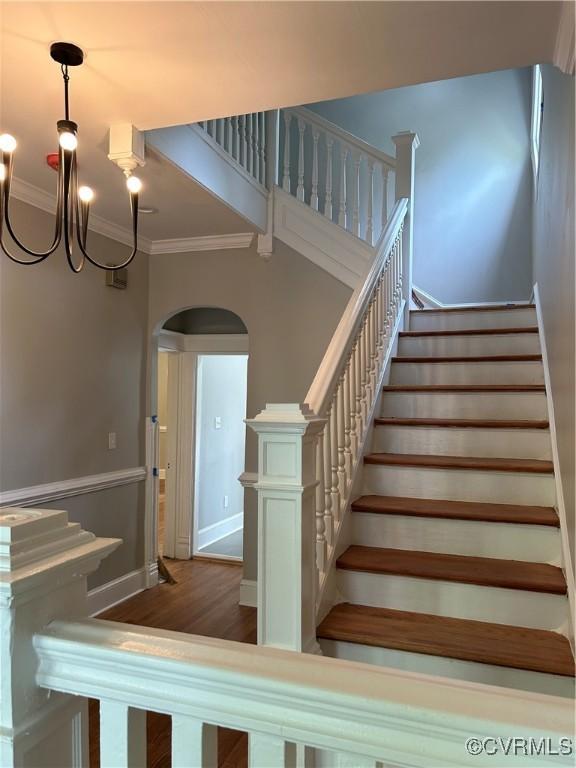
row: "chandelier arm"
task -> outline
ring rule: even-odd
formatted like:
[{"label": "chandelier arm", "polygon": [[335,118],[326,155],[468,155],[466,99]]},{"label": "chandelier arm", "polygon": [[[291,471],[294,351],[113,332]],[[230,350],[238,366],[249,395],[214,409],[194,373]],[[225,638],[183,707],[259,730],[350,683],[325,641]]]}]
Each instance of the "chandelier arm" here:
[{"label": "chandelier arm", "polygon": [[[3,222],[5,222],[7,231],[14,242],[20,249],[34,259],[29,261],[20,259],[14,256],[2,244],[2,249],[7,256],[17,263],[25,265],[39,263],[52,254],[58,247],[61,241],[62,233],[62,212],[63,194],[61,174],[59,174],[57,193],[57,204],[55,233],[51,246],[45,251],[35,251],[25,246],[15,234],[10,218],[9,211],[10,190],[13,170],[13,158],[11,153],[2,152],[2,161],[6,168],[6,179],[0,183],[0,191],[2,195],[0,229],[0,236]],[[60,147],[59,155],[61,163],[63,151]]]},{"label": "chandelier arm", "polygon": [[82,205],[82,211],[80,214],[79,207],[78,196],[76,196],[76,229],[78,245],[84,257],[95,266],[106,271],[113,271],[127,267],[133,260],[137,252],[138,193],[130,193],[130,202],[132,214],[133,246],[131,253],[125,261],[119,264],[110,266],[111,265],[102,264],[90,256],[86,248],[89,208],[88,204]]},{"label": "chandelier arm", "polygon": [[77,208],[77,174],[76,157],[75,152],[64,151],[63,181],[64,193],[63,224],[64,244],[67,261],[70,268],[73,272],[78,273],[82,271],[85,265],[85,258],[82,247],[79,242],[82,257],[78,265],[73,262],[74,215]]}]

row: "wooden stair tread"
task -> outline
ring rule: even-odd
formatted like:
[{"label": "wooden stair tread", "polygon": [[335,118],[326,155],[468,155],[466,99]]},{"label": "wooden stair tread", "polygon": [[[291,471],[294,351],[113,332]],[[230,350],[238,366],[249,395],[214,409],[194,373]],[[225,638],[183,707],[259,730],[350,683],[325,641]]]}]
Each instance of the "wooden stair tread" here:
[{"label": "wooden stair tread", "polygon": [[352,503],[352,511],[380,514],[391,514],[427,518],[468,520],[486,522],[530,524],[559,527],[559,519],[553,507],[528,506],[445,500],[412,498],[372,495],[363,495]]},{"label": "wooden stair tread", "polygon": [[403,331],[399,333],[400,337],[410,338],[427,337],[436,337],[447,336],[451,337],[458,336],[491,335],[534,334],[538,334],[538,326],[531,326],[529,327],[513,327],[474,329],[444,330],[410,331]]},{"label": "wooden stair tread", "polygon": [[480,557],[465,556],[440,553],[352,545],[337,559],[337,567],[341,569],[465,583],[491,587],[497,587],[555,594],[566,594],[566,582],[561,569],[548,564]]},{"label": "wooden stair tread", "polygon": [[451,456],[422,454],[378,453],[372,453],[364,457],[364,464],[424,467],[445,469],[482,470],[505,472],[520,472],[540,474],[553,474],[553,462],[546,460],[484,457]]},{"label": "wooden stair tread", "polygon": [[455,385],[446,384],[436,385],[414,385],[396,384],[383,386],[383,391],[388,392],[419,392],[430,393],[453,392],[486,393],[534,392],[545,393],[545,386],[541,384],[494,385],[490,384],[483,384],[473,385],[469,384]]},{"label": "wooden stair tread", "polygon": [[451,307],[416,310],[411,310],[411,314],[428,314],[437,313],[460,312],[474,312],[507,311],[531,309],[536,309],[535,304],[502,304],[504,305],[481,306]]},{"label": "wooden stair tread", "polygon": [[551,674],[570,676],[575,675],[574,660],[568,640],[560,634],[548,630],[533,629],[469,620],[343,603],[334,607],[317,629],[317,636],[321,638],[424,654]]},{"label": "wooden stair tread", "polygon": [[383,426],[434,427],[448,428],[519,429],[536,429],[545,430],[549,428],[549,422],[546,420],[517,420],[495,419],[466,419],[432,418],[386,417],[379,417],[374,420],[376,425]]},{"label": "wooden stair tread", "polygon": [[514,355],[506,354],[504,355],[485,355],[463,356],[397,356],[392,358],[392,363],[410,363],[414,364],[443,363],[457,363],[464,362],[468,363],[475,362],[542,362],[542,354],[522,354]]}]

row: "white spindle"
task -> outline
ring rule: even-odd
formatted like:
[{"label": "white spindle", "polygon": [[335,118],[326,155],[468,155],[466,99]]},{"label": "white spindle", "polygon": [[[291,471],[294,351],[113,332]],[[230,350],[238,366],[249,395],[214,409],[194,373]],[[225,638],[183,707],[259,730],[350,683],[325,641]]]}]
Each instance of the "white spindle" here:
[{"label": "white spindle", "polygon": [[257,733],[249,733],[248,768],[295,768],[296,764],[296,745],[285,741],[280,737]]},{"label": "white spindle", "polygon": [[356,427],[358,443],[361,444],[363,439],[362,401],[362,350],[363,346],[362,337],[362,328],[360,328],[357,338],[355,384],[356,398]]},{"label": "white spindle", "polygon": [[246,154],[246,160],[245,167],[248,173],[252,175],[253,165],[253,137],[252,118],[252,114],[247,114],[245,117],[245,132]]},{"label": "white spindle", "polygon": [[222,147],[224,147],[224,138],[225,134],[224,130],[225,126],[225,120],[220,118],[216,120],[216,140],[218,144]]},{"label": "white spindle", "polygon": [[283,166],[283,183],[282,185],[284,190],[289,193],[291,192],[290,169],[290,132],[292,117],[291,113],[287,109],[284,113],[285,132],[284,141]]},{"label": "white spindle", "polygon": [[357,340],[355,340],[352,350],[350,361],[349,377],[350,385],[350,398],[349,402],[350,414],[350,438],[351,450],[354,458],[358,450],[359,442],[357,427],[356,402],[356,397],[357,377],[356,379],[358,346]]},{"label": "white spindle", "polygon": [[332,514],[334,521],[339,522],[340,518],[340,501],[339,486],[338,463],[338,411],[337,394],[335,392],[330,413],[331,423],[331,427],[330,431],[331,439],[330,453],[331,459],[331,483],[332,505]]},{"label": "white spindle", "polygon": [[360,234],[360,169],[362,158],[361,152],[355,151],[353,154],[353,167],[354,171],[353,176],[353,199],[352,222],[352,233],[358,237]]},{"label": "white spindle", "polygon": [[304,182],[304,136],[306,125],[303,119],[299,117],[298,120],[299,142],[298,161],[298,170],[297,199],[303,202],[305,197]]},{"label": "white spindle", "polygon": [[317,439],[316,444],[316,478],[317,482],[316,489],[316,562],[318,573],[318,585],[320,582],[321,578],[325,571],[327,556],[326,527],[324,516],[325,509],[325,489],[324,466],[324,437],[322,432]]},{"label": "white spindle", "polygon": [[325,197],[324,214],[328,219],[332,220],[333,212],[332,198],[333,158],[333,140],[330,135],[326,135],[326,170],[325,193]]},{"label": "white spindle", "polygon": [[217,743],[217,726],[204,723],[196,718],[178,715],[172,715],[172,753],[171,764],[172,768],[218,768]]},{"label": "white spindle", "polygon": [[100,768],[143,768],[146,764],[146,711],[131,708],[126,704],[114,701],[100,700]]},{"label": "white spindle", "polygon": [[260,139],[259,130],[259,117],[258,113],[252,113],[252,135],[251,139],[252,147],[252,175],[258,182],[260,171],[260,162],[259,143]]},{"label": "white spindle", "polygon": [[216,140],[216,119],[215,121],[214,119],[209,121],[209,132],[211,137],[215,140]]},{"label": "white spindle", "polygon": [[226,117],[226,129],[225,127],[226,134],[226,150],[230,155],[234,156],[233,131],[233,123],[231,117]]},{"label": "white spindle", "polygon": [[259,113],[260,128],[259,155],[259,160],[260,176],[259,181],[265,186],[267,182],[266,155],[267,122],[266,117],[266,113],[264,112]]},{"label": "white spindle", "polygon": [[236,161],[241,165],[241,129],[240,116],[233,116],[234,138],[234,149],[233,156]]},{"label": "white spindle", "polygon": [[325,535],[328,546],[332,546],[334,526],[333,523],[332,504],[331,471],[331,425],[332,423],[330,411],[326,416],[327,421],[324,430],[322,439],[323,443],[324,484],[324,507]]},{"label": "white spindle", "polygon": [[374,241],[373,207],[374,179],[374,161],[371,159],[368,160],[368,193],[367,210],[366,241],[369,245],[373,245]]},{"label": "white spindle", "polygon": [[345,407],[344,403],[345,397],[345,374],[343,373],[338,384],[337,393],[337,413],[338,435],[338,484],[340,500],[343,500],[346,496],[346,470],[345,447]]},{"label": "white spindle", "polygon": [[349,151],[345,145],[342,144],[340,156],[341,160],[340,169],[340,198],[338,220],[338,224],[346,229],[347,223],[347,159]]},{"label": "white spindle", "polygon": [[344,448],[345,468],[345,490],[347,490],[352,474],[352,450],[351,446],[352,442],[351,434],[352,426],[351,406],[352,398],[352,384],[351,379],[352,353],[346,363],[344,378]]},{"label": "white spindle", "polygon": [[389,170],[386,165],[381,165],[382,173],[382,218],[381,231],[383,231],[385,227],[388,220],[388,178]]},{"label": "white spindle", "polygon": [[312,180],[311,187],[311,194],[310,205],[314,210],[318,210],[319,201],[318,194],[318,145],[320,133],[318,129],[314,126],[312,127],[313,147]]},{"label": "white spindle", "polygon": [[248,130],[247,123],[247,115],[240,115],[240,128],[241,150],[241,165],[248,171],[248,153],[247,130]]}]

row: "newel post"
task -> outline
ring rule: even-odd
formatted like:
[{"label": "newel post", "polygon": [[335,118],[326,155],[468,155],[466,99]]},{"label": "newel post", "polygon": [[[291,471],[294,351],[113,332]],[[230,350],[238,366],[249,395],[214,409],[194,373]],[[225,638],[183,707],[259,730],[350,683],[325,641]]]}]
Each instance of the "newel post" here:
[{"label": "newel post", "polygon": [[304,406],[296,404],[267,405],[265,410],[246,423],[258,434],[258,480],[255,486],[258,496],[258,643],[303,652],[317,652],[315,598],[316,585],[315,456],[316,440],[326,421],[318,418]]},{"label": "newel post", "polygon": [[86,575],[97,569],[102,559],[121,543],[116,539],[98,539],[91,533],[82,530],[78,524],[68,522],[67,513],[62,511],[5,508],[0,510],[0,763],[3,768],[43,768],[56,765],[83,768],[88,765],[88,744],[87,701],[81,697],[56,694],[39,687],[36,683],[37,662],[33,644],[34,635],[56,619],[79,619],[88,616]]},{"label": "newel post", "polygon": [[401,132],[392,137],[396,147],[395,199],[409,198],[407,217],[404,225],[402,245],[403,258],[402,269],[403,276],[402,287],[402,292],[405,302],[404,329],[408,328],[409,313],[412,293],[413,236],[414,202],[415,153],[420,144],[418,134],[411,132]]}]

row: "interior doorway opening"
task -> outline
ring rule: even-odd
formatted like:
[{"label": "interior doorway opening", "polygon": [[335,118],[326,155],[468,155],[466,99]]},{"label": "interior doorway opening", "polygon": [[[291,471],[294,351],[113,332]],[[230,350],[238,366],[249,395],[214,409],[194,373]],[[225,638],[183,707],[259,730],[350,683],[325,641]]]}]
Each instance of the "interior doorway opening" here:
[{"label": "interior doorway opening", "polygon": [[181,311],[164,323],[158,337],[156,460],[158,479],[157,511],[158,553],[165,558],[185,559],[206,557],[242,562],[243,544],[244,492],[238,478],[244,471],[245,451],[248,356],[248,337],[246,327],[234,313],[217,308],[199,308]]}]

